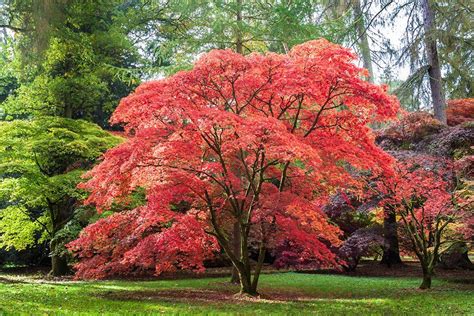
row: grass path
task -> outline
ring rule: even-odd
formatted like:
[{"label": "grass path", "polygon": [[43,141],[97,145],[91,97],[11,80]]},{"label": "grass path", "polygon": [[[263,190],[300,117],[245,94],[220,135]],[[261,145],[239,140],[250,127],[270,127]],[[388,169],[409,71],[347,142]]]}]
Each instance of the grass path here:
[{"label": "grass path", "polygon": [[474,315],[474,285],[436,279],[433,284],[434,290],[422,291],[416,289],[419,284],[419,278],[361,277],[292,273],[282,273],[262,275],[260,286],[263,299],[257,300],[244,300],[233,297],[238,288],[228,284],[226,278],[218,278],[148,281],[106,281],[84,282],[48,282],[40,279],[0,274],[0,315],[23,314],[140,314],[150,313],[177,314],[205,314],[209,315],[226,314],[268,314],[299,315],[303,314],[344,315],[379,314],[392,315],[456,315],[463,314]]}]

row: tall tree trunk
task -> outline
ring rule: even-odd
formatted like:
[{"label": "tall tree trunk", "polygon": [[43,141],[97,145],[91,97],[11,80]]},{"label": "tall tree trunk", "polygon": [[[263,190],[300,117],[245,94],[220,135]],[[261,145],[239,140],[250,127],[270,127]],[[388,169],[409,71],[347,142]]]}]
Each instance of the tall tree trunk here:
[{"label": "tall tree trunk", "polygon": [[237,23],[237,27],[235,35],[236,39],[236,52],[240,54],[243,54],[243,43],[241,27],[242,19],[242,0],[236,0],[237,7],[236,18]]},{"label": "tall tree trunk", "polygon": [[361,8],[361,0],[352,0],[353,10],[354,15],[356,20],[356,27],[359,44],[359,48],[362,56],[363,61],[363,65],[369,72],[369,81],[372,82],[374,81],[374,76],[371,56],[371,52],[368,39],[367,32],[367,27],[369,27],[365,25],[365,16]]},{"label": "tall tree trunk", "polygon": [[426,49],[426,55],[429,66],[428,72],[429,76],[429,80],[433,105],[434,115],[436,119],[445,124],[447,123],[446,112],[446,104],[442,84],[442,80],[437,48],[437,44],[435,32],[435,14],[431,5],[431,0],[422,0],[424,27],[424,37]]},{"label": "tall tree trunk", "polygon": [[[242,36],[240,26],[241,28],[242,16],[242,0],[237,0],[237,14],[236,12],[237,29],[235,34],[236,42],[236,52],[243,55],[243,47]],[[241,228],[239,222],[235,221],[233,228],[233,249],[237,257],[240,258],[241,256],[241,239],[240,232]],[[230,283],[239,283],[240,279],[239,272],[235,266],[232,268],[232,273]]]},{"label": "tall tree trunk", "polygon": [[384,209],[384,237],[386,245],[381,262],[382,264],[386,264],[389,267],[394,264],[401,264],[402,262],[399,252],[398,231],[398,227],[396,219],[396,215],[394,211],[390,209]]}]

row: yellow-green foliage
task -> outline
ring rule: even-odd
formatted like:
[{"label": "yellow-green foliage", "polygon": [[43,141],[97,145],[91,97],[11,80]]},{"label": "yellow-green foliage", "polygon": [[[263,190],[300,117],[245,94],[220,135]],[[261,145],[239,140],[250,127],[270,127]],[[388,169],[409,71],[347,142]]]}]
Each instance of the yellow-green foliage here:
[{"label": "yellow-green foliage", "polygon": [[43,241],[53,237],[51,218],[51,204],[57,205],[59,210],[61,203],[70,199],[80,199],[84,193],[76,187],[83,174],[105,150],[118,144],[120,139],[101,129],[97,125],[80,120],[73,120],[56,117],[42,117],[32,120],[20,120],[9,122],[0,122],[0,247],[13,248],[20,250],[28,247],[39,241]]},{"label": "yellow-green foliage", "polygon": [[14,248],[18,250],[24,250],[37,241],[42,242],[47,236],[44,231],[38,241],[35,234],[43,230],[42,224],[49,226],[49,221],[45,214],[39,217],[37,221],[32,221],[27,209],[22,206],[13,205],[5,208],[0,211],[0,248],[5,248],[7,249]]}]

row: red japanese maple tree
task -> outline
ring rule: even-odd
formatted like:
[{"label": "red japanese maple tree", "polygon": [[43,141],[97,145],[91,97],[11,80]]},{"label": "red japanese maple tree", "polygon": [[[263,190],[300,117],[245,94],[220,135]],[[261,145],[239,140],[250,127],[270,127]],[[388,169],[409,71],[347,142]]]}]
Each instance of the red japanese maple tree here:
[{"label": "red japanese maple tree", "polygon": [[[192,70],[178,73],[168,78],[143,84],[130,96],[122,100],[112,118],[112,123],[123,125],[129,137],[125,143],[107,152],[103,161],[87,175],[91,178],[82,186],[92,192],[87,201],[102,210],[126,200],[137,187],[146,189],[146,204],[137,208],[110,216],[85,229],[78,240],[70,244],[70,248],[82,261],[77,265],[79,277],[101,277],[128,269],[155,266],[157,273],[177,269],[203,269],[203,260],[222,248],[239,273],[242,293],[256,295],[259,275],[266,251],[273,251],[279,265],[295,265],[311,262],[324,267],[338,264],[330,246],[339,244],[339,229],[328,222],[321,208],[330,192],[339,187],[358,188],[358,179],[352,176],[354,170],[369,170],[376,174],[388,167],[391,158],[375,145],[368,123],[394,118],[399,106],[396,98],[388,95],[385,87],[372,84],[364,80],[367,71],[353,64],[356,56],[347,49],[321,39],[296,46],[286,55],[272,53],[243,56],[228,50],[214,50],[199,59]],[[231,233],[236,224],[240,235],[240,251],[236,252],[231,243]],[[255,266],[251,265],[251,251],[257,252]]]},{"label": "red japanese maple tree", "polygon": [[377,181],[377,189],[383,198],[381,204],[394,210],[399,217],[401,225],[411,243],[411,249],[419,259],[423,274],[423,280],[419,289],[430,289],[433,272],[443,250],[443,244],[448,244],[451,240],[446,236],[448,225],[453,223],[457,224],[457,238],[467,237],[471,233],[469,224],[473,217],[472,208],[472,202],[455,194],[454,175],[453,165],[448,159],[424,155],[406,156],[395,164],[395,173],[386,175]]}]

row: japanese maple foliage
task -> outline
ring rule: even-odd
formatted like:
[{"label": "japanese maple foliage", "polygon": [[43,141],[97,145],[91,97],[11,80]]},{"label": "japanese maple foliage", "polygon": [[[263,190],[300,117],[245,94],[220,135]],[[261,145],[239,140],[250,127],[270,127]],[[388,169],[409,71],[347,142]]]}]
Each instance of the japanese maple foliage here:
[{"label": "japanese maple foliage", "polygon": [[[321,209],[329,193],[340,187],[356,189],[360,186],[350,170],[370,170],[375,175],[387,169],[392,159],[374,144],[374,138],[367,124],[395,117],[399,107],[396,98],[387,94],[386,88],[364,81],[367,71],[354,65],[356,55],[344,48],[321,39],[295,46],[287,56],[272,53],[243,56],[228,50],[215,50],[201,57],[190,71],[180,72],[168,78],[143,84],[130,96],[122,100],[112,118],[112,123],[123,125],[129,137],[127,142],[107,152],[103,161],[88,174],[90,178],[82,187],[91,191],[87,203],[95,204],[99,210],[107,209],[114,203],[126,201],[128,195],[137,188],[146,188],[147,204],[126,213],[117,213],[87,228],[71,247],[82,260],[78,267],[79,276],[99,277],[116,272],[113,263],[94,263],[94,255],[104,256],[103,249],[119,242],[133,240],[130,246],[113,254],[115,248],[107,252],[109,261],[128,268],[155,265],[158,272],[179,268],[202,269],[202,259],[215,252],[219,245],[239,272],[242,292],[255,294],[260,270],[266,250],[274,252],[280,265],[290,265],[309,261],[326,266],[338,264],[329,246],[340,243],[338,228],[330,224]],[[241,255],[235,252],[229,240],[234,222],[239,226]],[[118,219],[126,228],[109,239],[110,225]],[[259,254],[253,277],[251,271],[250,252],[253,244]],[[142,232],[139,227],[151,221],[159,228]],[[102,231],[98,237],[93,236],[95,231]]]},{"label": "japanese maple foliage", "polygon": [[147,208],[141,207],[134,210],[117,213],[88,226],[79,239],[69,244],[69,250],[74,251],[80,251],[80,261],[76,265],[76,277],[85,279],[104,278],[113,275],[140,275],[155,271],[159,273],[176,269],[191,269],[199,271],[204,270],[203,261],[212,257],[218,248],[213,237],[207,234],[201,229],[199,224],[191,214],[178,217],[166,210],[160,212]]},{"label": "japanese maple foliage", "polygon": [[396,144],[400,144],[408,142],[415,142],[419,141],[428,135],[439,132],[445,126],[436,119],[435,119],[433,115],[427,112],[421,111],[417,112],[405,112],[399,120],[383,129],[377,131],[378,136],[380,141],[388,139]]},{"label": "japanese maple foliage", "polygon": [[447,103],[446,116],[447,114],[447,122],[449,126],[453,126],[467,122],[471,122],[474,121],[474,98],[468,98],[466,99],[458,99],[448,100]]}]

